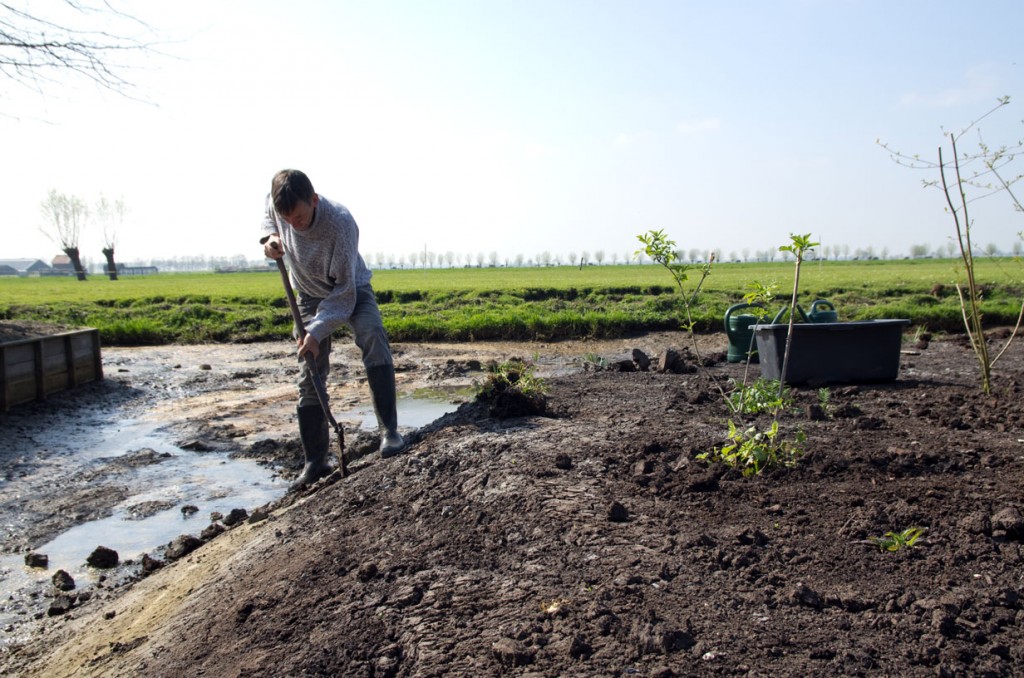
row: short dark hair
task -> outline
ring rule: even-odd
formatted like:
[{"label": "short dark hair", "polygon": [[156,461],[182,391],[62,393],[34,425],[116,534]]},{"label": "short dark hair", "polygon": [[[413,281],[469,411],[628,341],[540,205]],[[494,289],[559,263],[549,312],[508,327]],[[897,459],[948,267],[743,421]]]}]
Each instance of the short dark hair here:
[{"label": "short dark hair", "polygon": [[287,215],[293,212],[299,202],[312,202],[315,193],[311,182],[304,172],[293,169],[286,169],[278,172],[272,180],[271,195],[275,209],[279,214]]}]

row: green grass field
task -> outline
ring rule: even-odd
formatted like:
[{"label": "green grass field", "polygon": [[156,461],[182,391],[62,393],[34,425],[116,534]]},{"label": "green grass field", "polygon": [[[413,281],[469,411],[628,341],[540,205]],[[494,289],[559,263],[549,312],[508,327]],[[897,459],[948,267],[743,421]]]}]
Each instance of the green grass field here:
[{"label": "green grass field", "polygon": [[[584,336],[605,337],[680,327],[681,301],[667,271],[653,264],[585,267],[420,269],[374,271],[374,284],[389,333],[395,341],[514,339],[554,339]],[[38,321],[99,328],[105,344],[250,341],[283,338],[290,332],[291,320],[276,269],[263,273],[206,273],[123,276],[115,282],[96,275],[83,282],[63,277],[0,279],[0,319]],[[814,299],[823,298],[835,304],[841,320],[908,317],[914,324],[938,331],[961,331],[962,323],[955,288],[957,272],[954,260],[906,260],[894,261],[807,262],[801,270],[800,302],[806,309]],[[794,268],[791,262],[716,264],[697,302],[694,319],[702,332],[719,329],[726,308],[741,301],[750,282],[777,283],[779,297],[772,311],[782,307],[792,287]],[[986,292],[983,308],[988,325],[1015,323],[1024,291],[1024,265],[1012,259],[979,259],[976,273]],[[700,272],[694,269],[690,288]]]}]

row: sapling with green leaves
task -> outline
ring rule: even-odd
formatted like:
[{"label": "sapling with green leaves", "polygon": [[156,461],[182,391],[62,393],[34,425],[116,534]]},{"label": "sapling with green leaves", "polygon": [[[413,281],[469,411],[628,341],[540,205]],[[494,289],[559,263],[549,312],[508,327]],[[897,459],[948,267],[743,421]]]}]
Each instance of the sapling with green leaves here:
[{"label": "sapling with green leaves", "polygon": [[[685,315],[685,322],[681,323],[689,338],[699,367],[704,364],[695,335],[695,323],[692,316],[692,308],[706,279],[710,275],[715,258],[713,252],[709,257],[707,262],[699,266],[700,278],[692,292],[688,294],[684,284],[689,278],[688,271],[696,267],[681,262],[681,255],[676,242],[667,236],[664,230],[651,230],[636,237],[645,246],[634,253],[635,258],[647,257],[667,270],[671,275],[680,294]],[[717,380],[712,380],[727,405],[731,407],[728,396]]]},{"label": "sapling with green leaves", "polygon": [[[778,419],[785,402],[782,382],[773,401],[773,421],[768,429],[759,432],[755,427],[741,428],[729,419],[729,443],[708,453],[702,453],[696,458],[712,463],[723,463],[739,470],[745,475],[756,475],[769,468],[792,466],[802,453],[806,437],[802,430],[797,430],[791,440],[780,434]],[[663,230],[652,230],[637,237],[645,247],[635,253],[637,257],[645,256],[667,269],[672,276],[682,298],[686,318],[683,328],[689,336],[700,366],[703,362],[697,345],[691,309],[705,280],[710,274],[715,255],[710,256],[707,263],[700,266],[701,276],[692,293],[688,294],[684,284],[689,279],[688,272],[693,266],[681,263],[675,240],[669,238]],[[799,276],[799,265],[808,249],[818,244],[810,241],[808,236],[791,236],[792,245],[780,247],[780,251],[791,251],[797,258],[797,285]],[[773,298],[775,286],[752,283],[750,292],[743,298],[768,302]],[[745,402],[743,393],[734,400],[727,394],[717,379],[712,379],[728,408],[735,413],[741,413]],[[797,286],[794,285],[794,307]]]},{"label": "sapling with green leaves", "polygon": [[644,255],[663,267],[671,274],[682,298],[686,319],[684,328],[692,337],[695,327],[691,310],[706,279],[710,275],[712,266],[715,261],[713,252],[707,262],[699,266],[701,277],[688,299],[684,284],[689,278],[688,271],[695,267],[689,264],[681,263],[680,252],[677,248],[677,243],[668,237],[663,230],[651,230],[636,237],[645,247],[635,252],[636,257]]},{"label": "sapling with green leaves", "polygon": [[753,475],[775,466],[788,467],[794,465],[803,451],[806,435],[799,427],[791,439],[780,434],[779,418],[785,403],[785,379],[792,343],[793,327],[799,289],[800,267],[808,251],[820,243],[810,241],[810,234],[802,235],[790,234],[791,244],[781,246],[778,251],[791,253],[796,259],[793,291],[790,302],[789,325],[782,369],[773,405],[771,426],[766,430],[758,431],[753,426],[741,431],[731,419],[729,423],[729,444],[697,457],[710,461],[717,461],[741,470],[746,475]]},{"label": "sapling with green leaves", "polygon": [[790,233],[791,244],[779,246],[779,252],[787,252],[793,255],[795,259],[795,266],[793,290],[790,301],[789,318],[786,343],[780,377],[780,400],[782,393],[782,389],[787,373],[793,340],[793,329],[797,308],[801,266],[805,256],[813,248],[821,244],[810,240],[811,233],[800,235]]}]

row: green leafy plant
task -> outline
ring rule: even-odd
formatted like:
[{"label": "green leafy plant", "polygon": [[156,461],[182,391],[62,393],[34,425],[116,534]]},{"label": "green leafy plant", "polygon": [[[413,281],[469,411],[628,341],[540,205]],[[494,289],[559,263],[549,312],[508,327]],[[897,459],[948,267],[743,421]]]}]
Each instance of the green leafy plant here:
[{"label": "green leafy plant", "polygon": [[708,262],[700,266],[701,277],[688,298],[684,284],[689,278],[688,271],[695,267],[681,262],[676,242],[668,237],[663,230],[651,230],[644,234],[638,235],[638,240],[645,246],[641,249],[636,251],[635,256],[645,255],[653,261],[666,269],[671,275],[683,300],[683,304],[686,317],[685,329],[692,334],[694,325],[691,309],[705,281],[710,274],[714,258],[713,253],[709,258]]},{"label": "green leafy plant", "polygon": [[752,314],[762,318],[766,316],[768,312],[768,308],[773,304],[778,288],[778,283],[774,281],[767,283],[763,283],[759,281],[754,281],[747,284],[748,291],[743,297],[744,302],[750,304],[758,304],[763,308],[753,307],[748,311]]},{"label": "green leafy plant", "polygon": [[781,396],[777,380],[767,379],[762,377],[749,384],[740,384],[729,396],[733,411],[742,414],[756,415],[765,412],[773,412],[777,409],[787,409],[792,407],[793,400],[788,389],[783,389]]},{"label": "green leafy plant", "polygon": [[696,458],[710,463],[717,462],[738,470],[745,476],[757,475],[769,469],[782,467],[786,468],[794,466],[802,455],[806,437],[802,430],[797,430],[791,441],[780,435],[778,421],[774,419],[767,430],[759,431],[753,426],[743,430],[739,429],[732,420],[729,420],[729,443],[710,452],[698,454]]},{"label": "green leafy plant", "polygon": [[921,539],[926,531],[924,528],[915,527],[911,527],[899,532],[887,532],[883,537],[871,537],[864,542],[866,543],[878,546],[882,551],[893,552],[912,546]]}]

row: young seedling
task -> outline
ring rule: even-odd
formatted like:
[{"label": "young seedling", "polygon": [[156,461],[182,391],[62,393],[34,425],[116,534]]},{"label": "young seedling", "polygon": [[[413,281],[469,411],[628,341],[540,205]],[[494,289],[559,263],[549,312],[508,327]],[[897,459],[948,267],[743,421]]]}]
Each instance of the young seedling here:
[{"label": "young seedling", "polygon": [[586,370],[590,370],[599,371],[607,368],[608,364],[607,360],[603,357],[595,353],[587,353],[579,359],[585,371]]},{"label": "young seedling", "polygon": [[831,418],[832,411],[831,402],[831,395],[830,390],[826,387],[822,387],[817,390],[818,404],[824,414],[827,418]]},{"label": "young seedling", "polygon": [[883,537],[871,537],[863,543],[865,543],[877,546],[883,551],[894,552],[913,545],[922,538],[926,530],[918,527],[911,527],[899,532],[887,532]]}]

